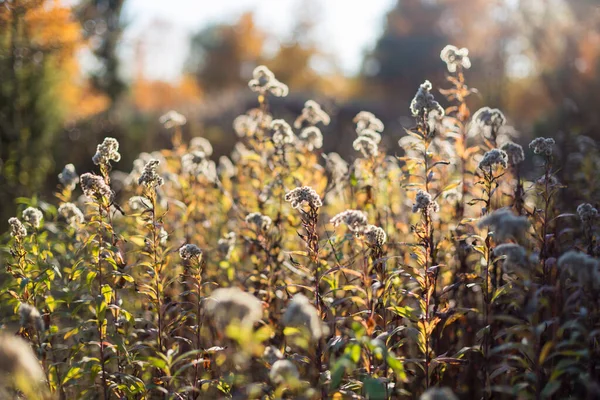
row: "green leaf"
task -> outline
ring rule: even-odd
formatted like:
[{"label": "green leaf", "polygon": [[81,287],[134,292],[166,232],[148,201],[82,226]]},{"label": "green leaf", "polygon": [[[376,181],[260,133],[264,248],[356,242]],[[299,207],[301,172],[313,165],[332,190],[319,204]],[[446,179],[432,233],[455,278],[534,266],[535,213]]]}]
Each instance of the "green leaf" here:
[{"label": "green leaf", "polygon": [[386,389],[383,383],[377,379],[369,377],[364,379],[364,389],[367,399],[374,400],[386,400]]}]

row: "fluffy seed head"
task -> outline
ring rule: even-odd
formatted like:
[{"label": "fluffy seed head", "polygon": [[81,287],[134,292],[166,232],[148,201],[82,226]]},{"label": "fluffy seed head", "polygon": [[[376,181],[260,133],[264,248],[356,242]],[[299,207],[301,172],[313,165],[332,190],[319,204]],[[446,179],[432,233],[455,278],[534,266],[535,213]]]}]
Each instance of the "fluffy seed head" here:
[{"label": "fluffy seed head", "polygon": [[25,227],[19,219],[15,217],[13,217],[8,220],[10,227],[11,236],[19,240],[20,240],[24,239],[27,235],[27,231]]},{"label": "fluffy seed head", "polygon": [[270,380],[275,384],[281,384],[290,380],[295,380],[299,379],[300,375],[298,370],[292,362],[288,360],[276,360],[273,364],[269,373]]},{"label": "fluffy seed head", "polygon": [[80,176],[81,187],[85,195],[90,198],[102,198],[111,199],[113,194],[112,190],[110,188],[105,181],[101,176],[90,173],[85,173]]},{"label": "fluffy seed head", "polygon": [[469,52],[467,48],[458,48],[452,45],[447,45],[441,50],[440,57],[446,64],[449,72],[453,73],[456,72],[458,66],[468,70],[471,66],[471,62],[468,56]]},{"label": "fluffy seed head", "polygon": [[184,244],[179,250],[180,257],[185,260],[195,260],[199,262],[201,260],[203,252],[202,251],[199,247],[193,244]]},{"label": "fluffy seed head", "polygon": [[526,159],[524,153],[522,146],[512,142],[506,142],[500,149],[507,154],[509,165],[516,166]]},{"label": "fluffy seed head", "polygon": [[434,96],[430,93],[432,86],[430,82],[427,80],[422,84],[421,84],[415,96],[412,100],[410,106],[410,110],[413,116],[415,117],[427,114],[435,110],[441,116],[445,116],[445,111],[437,101],[435,101]]},{"label": "fluffy seed head", "polygon": [[76,172],[75,168],[73,164],[68,164],[64,166],[62,172],[58,176],[59,182],[66,188],[70,190],[74,190],[76,186],[79,181],[79,177]]},{"label": "fluffy seed head", "polygon": [[481,108],[473,114],[472,119],[475,124],[481,128],[491,128],[495,133],[506,123],[506,119],[503,113],[498,109],[493,109],[488,107]]},{"label": "fluffy seed head", "polygon": [[357,136],[362,137],[368,138],[377,144],[379,144],[380,143],[382,138],[380,133],[377,132],[373,130],[366,128],[359,132]]},{"label": "fluffy seed head", "polygon": [[592,287],[594,290],[598,290],[600,285],[600,261],[584,253],[571,250],[560,256],[558,260],[558,265],[562,272],[562,276],[568,276],[575,280],[583,287]]},{"label": "fluffy seed head", "polygon": [[117,140],[110,137],[104,139],[103,143],[97,146],[97,150],[95,154],[92,159],[95,165],[110,165],[110,162],[113,161],[117,162],[121,160],[121,156],[118,151],[119,149],[119,144]]},{"label": "fluffy seed head", "polygon": [[458,400],[458,399],[451,389],[447,388],[441,388],[433,387],[424,392],[420,397],[419,400]]},{"label": "fluffy seed head", "polygon": [[520,266],[524,266],[528,263],[525,249],[521,246],[517,244],[513,243],[504,243],[494,247],[493,254],[498,257],[503,256],[505,257],[503,265],[505,267]]},{"label": "fluffy seed head", "polygon": [[333,152],[323,156],[326,161],[326,169],[331,178],[334,182],[339,183],[345,177],[348,172],[348,163],[337,153]]},{"label": "fluffy seed head", "polygon": [[76,226],[84,222],[85,218],[81,210],[73,203],[68,202],[60,205],[58,209],[58,215],[65,220],[68,224],[72,226]]},{"label": "fluffy seed head", "polygon": [[271,126],[271,130],[273,131],[273,135],[272,139],[276,147],[281,147],[287,144],[293,143],[295,139],[292,129],[286,121],[282,119],[277,119],[272,121]]},{"label": "fluffy seed head", "polygon": [[28,207],[28,208],[24,210],[22,214],[23,220],[30,224],[30,225],[36,229],[40,227],[43,217],[43,216],[42,212],[38,209],[33,207]]},{"label": "fluffy seed head", "polygon": [[323,145],[323,136],[319,128],[312,126],[303,129],[299,136],[304,143],[307,149],[310,151],[321,148]]},{"label": "fluffy seed head", "polygon": [[530,142],[529,147],[536,154],[542,154],[548,156],[552,155],[553,149],[555,142],[554,138],[547,138],[539,137]]},{"label": "fluffy seed head", "polygon": [[415,204],[413,206],[412,211],[416,212],[420,211],[424,213],[439,212],[439,206],[437,202],[433,200],[432,195],[425,191],[419,190],[417,193],[415,200]]},{"label": "fluffy seed head", "polygon": [[368,129],[377,132],[382,132],[384,128],[384,125],[380,119],[376,118],[374,114],[370,112],[366,111],[361,111],[354,117],[353,121],[356,125],[356,131],[359,135],[363,130]]},{"label": "fluffy seed head", "polygon": [[247,223],[255,225],[258,230],[263,231],[268,230],[272,222],[271,218],[262,214],[257,212],[254,212],[247,215],[245,219]]},{"label": "fluffy seed head", "polygon": [[282,322],[284,326],[291,327],[306,327],[311,339],[317,340],[327,334],[328,329],[319,316],[317,310],[303,294],[296,294],[293,298],[283,316]]},{"label": "fluffy seed head", "polygon": [[224,331],[227,326],[235,321],[246,327],[251,327],[257,322],[261,320],[263,314],[261,301],[254,296],[235,287],[230,288],[221,288],[214,291],[207,305],[207,310],[213,319],[219,329]]},{"label": "fluffy seed head", "polygon": [[312,100],[308,100],[305,104],[301,114],[294,122],[294,127],[297,129],[301,128],[303,124],[307,124],[313,126],[320,122],[327,126],[330,122],[330,118],[328,114],[324,112],[319,104]]},{"label": "fluffy seed head", "polygon": [[577,213],[584,224],[590,224],[597,218],[598,214],[598,213],[597,209],[592,206],[591,204],[587,203],[583,203],[577,207]]},{"label": "fluffy seed head", "polygon": [[262,65],[255,68],[253,72],[253,78],[249,81],[248,85],[251,90],[262,95],[269,93],[277,97],[284,97],[288,95],[289,91],[287,86],[276,79],[274,75],[266,66]]},{"label": "fluffy seed head", "polygon": [[221,156],[219,159],[219,163],[217,169],[218,174],[222,177],[224,177],[231,178],[235,176],[237,172],[237,169],[231,160],[226,156]]},{"label": "fluffy seed head", "polygon": [[159,122],[167,129],[171,128],[185,125],[187,121],[185,117],[181,114],[173,110],[166,113],[159,118]]},{"label": "fluffy seed head", "polygon": [[380,247],[384,245],[387,240],[387,236],[384,230],[380,227],[373,225],[368,225],[365,229],[364,234],[366,241],[372,246],[376,246]]},{"label": "fluffy seed head", "polygon": [[20,321],[21,326],[27,328],[34,328],[40,335],[44,330],[44,322],[40,313],[35,307],[25,303],[21,303],[18,310],[19,311]]},{"label": "fluffy seed head", "polygon": [[357,210],[347,210],[338,214],[331,218],[330,222],[336,227],[343,223],[347,225],[349,230],[357,234],[361,233],[365,231],[368,225],[367,216],[363,211]]},{"label": "fluffy seed head", "polygon": [[377,143],[367,136],[359,136],[353,143],[353,147],[356,151],[360,151],[365,158],[371,158],[375,157],[379,154],[378,145]]},{"label": "fluffy seed head", "polygon": [[181,157],[181,165],[183,173],[192,176],[198,176],[203,174],[206,168],[207,161],[206,153],[200,150],[196,150],[186,154]]},{"label": "fluffy seed head", "polygon": [[285,200],[291,203],[291,207],[299,209],[304,203],[308,204],[312,208],[318,208],[322,206],[322,202],[321,199],[314,189],[305,185],[304,187],[298,187],[292,190],[285,195]]},{"label": "fluffy seed head", "polygon": [[138,184],[145,187],[150,188],[155,188],[160,186],[164,184],[163,178],[159,176],[157,172],[157,168],[161,161],[155,159],[151,159],[145,166],[141,176],[138,180]]},{"label": "fluffy seed head", "polygon": [[528,217],[515,215],[509,208],[501,208],[486,216],[481,219],[478,224],[478,228],[487,227],[493,231],[494,239],[497,243],[504,242],[510,239],[518,239],[522,237],[528,229],[529,225],[527,218]]},{"label": "fluffy seed head", "polygon": [[213,153],[213,148],[211,144],[206,138],[202,137],[198,136],[200,137],[195,137],[191,139],[190,144],[189,146],[190,150],[197,150],[202,152],[208,157],[212,155]]},{"label": "fluffy seed head", "polygon": [[501,166],[504,168],[508,168],[508,156],[506,152],[502,150],[496,149],[492,149],[484,154],[483,158],[481,160],[478,165],[478,169],[482,169],[486,168],[490,169],[497,165]]},{"label": "fluffy seed head", "polygon": [[272,365],[277,361],[283,359],[283,355],[281,351],[277,348],[273,346],[266,346],[263,353],[263,358],[267,363]]}]

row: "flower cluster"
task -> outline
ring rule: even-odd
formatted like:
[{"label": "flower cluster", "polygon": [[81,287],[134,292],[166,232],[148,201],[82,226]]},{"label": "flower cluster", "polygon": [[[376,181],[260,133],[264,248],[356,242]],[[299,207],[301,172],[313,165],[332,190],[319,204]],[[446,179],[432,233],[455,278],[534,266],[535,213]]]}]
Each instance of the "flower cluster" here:
[{"label": "flower cluster", "polygon": [[504,243],[499,245],[494,248],[493,254],[498,257],[504,256],[504,261],[503,266],[506,268],[510,268],[516,266],[525,266],[527,263],[526,251],[523,247],[517,244],[513,243]]},{"label": "flower cluster", "polygon": [[380,247],[385,244],[387,240],[387,236],[384,230],[380,227],[373,225],[369,225],[364,229],[364,234],[365,238],[370,245]]},{"label": "flower cluster", "polygon": [[195,260],[200,261],[201,257],[202,258],[203,251],[197,246],[193,244],[185,244],[179,249],[179,253],[180,257],[184,260]]},{"label": "flower cluster", "polygon": [[588,203],[583,203],[577,207],[577,213],[581,220],[584,224],[590,224],[597,218],[598,214],[598,210]]},{"label": "flower cluster", "polygon": [[348,227],[349,230],[357,234],[359,234],[365,231],[368,225],[367,215],[363,211],[355,210],[346,210],[334,216],[330,221],[335,227],[339,226],[341,223],[345,223]]},{"label": "flower cluster", "polygon": [[285,194],[285,200],[291,203],[292,208],[300,208],[304,203],[308,204],[312,208],[318,208],[322,206],[322,202],[320,197],[315,190],[307,186],[302,187],[298,187]]},{"label": "flower cluster", "polygon": [[298,129],[302,127],[304,123],[310,125],[315,125],[319,123],[323,123],[323,125],[329,125],[330,121],[329,115],[325,112],[324,112],[319,104],[312,100],[305,101],[304,107],[300,116],[296,119],[294,123],[294,127]]},{"label": "flower cluster", "polygon": [[478,165],[479,169],[489,168],[490,169],[497,165],[501,166],[504,168],[508,168],[508,156],[506,152],[502,150],[496,149],[492,149],[484,154],[483,158],[481,160]]},{"label": "flower cluster", "polygon": [[501,150],[507,154],[509,165],[515,166],[519,164],[525,160],[524,152],[522,146],[512,142],[507,142],[501,146]]},{"label": "flower cluster", "polygon": [[276,79],[274,74],[265,66],[262,65],[255,68],[253,72],[253,78],[249,81],[248,85],[251,90],[260,94],[265,96],[268,92],[277,97],[286,97],[289,91],[287,86]]},{"label": "flower cluster", "polygon": [[581,286],[590,286],[594,289],[597,290],[600,283],[600,270],[599,268],[600,262],[596,259],[584,253],[572,250],[560,256],[558,260],[558,267],[562,270],[563,276],[566,274],[571,277],[576,279]]},{"label": "flower cluster", "polygon": [[79,181],[79,177],[77,173],[73,164],[68,164],[64,166],[62,171],[58,176],[59,181],[65,188],[70,190],[74,190],[76,186]]},{"label": "flower cluster", "polygon": [[371,158],[376,157],[379,153],[378,144],[367,136],[359,136],[353,143],[353,147],[356,151],[360,151],[365,158]]},{"label": "flower cluster", "polygon": [[208,159],[207,161],[206,155],[203,151],[197,150],[184,155],[181,158],[181,164],[182,172],[188,175],[193,176],[203,175],[207,167]]},{"label": "flower cluster", "polygon": [[421,84],[416,94],[412,100],[410,104],[410,110],[413,116],[416,117],[425,115],[435,111],[441,116],[445,115],[444,109],[441,106],[434,98],[434,96],[430,93],[432,86],[430,82],[427,80],[422,84]]},{"label": "flower cluster", "polygon": [[157,168],[161,161],[155,159],[151,159],[145,166],[141,176],[138,180],[138,184],[144,186],[148,188],[155,188],[164,184],[163,178],[159,176],[157,172]]},{"label": "flower cluster", "polygon": [[258,230],[264,231],[268,230],[271,225],[272,221],[270,217],[260,214],[262,213],[254,212],[246,216],[245,220],[248,224],[252,224],[256,226]]},{"label": "flower cluster", "polygon": [[217,171],[220,176],[223,177],[231,178],[235,176],[238,170],[229,157],[225,156],[220,156],[218,163]]},{"label": "flower cluster", "polygon": [[323,136],[319,128],[313,126],[303,129],[299,136],[306,146],[307,150],[312,151],[312,150],[321,148],[323,145]]},{"label": "flower cluster", "polygon": [[283,316],[282,323],[287,327],[304,327],[306,328],[311,339],[317,340],[327,334],[328,329],[319,316],[317,310],[303,294],[296,294],[293,298]]},{"label": "flower cluster", "polygon": [[171,110],[163,115],[159,118],[159,122],[167,129],[168,129],[185,125],[187,121],[185,117],[181,114],[173,110]]},{"label": "flower cluster", "polygon": [[203,152],[207,157],[211,156],[213,153],[213,148],[210,142],[206,138],[202,137],[198,136],[200,137],[195,137],[191,139],[189,147],[190,150],[199,151]]},{"label": "flower cluster", "polygon": [[458,49],[456,46],[450,45],[446,45],[442,50],[440,54],[441,60],[445,62],[447,66],[448,71],[452,73],[456,72],[458,66],[468,70],[471,66],[471,62],[468,56],[469,52],[467,48],[462,48]]},{"label": "flower cluster", "polygon": [[501,127],[505,125],[506,119],[503,113],[498,109],[494,109],[487,107],[483,107],[474,113],[472,119],[475,124],[481,128],[490,127],[494,132],[498,132]]},{"label": "flower cluster", "polygon": [[276,119],[271,122],[271,129],[273,133],[272,139],[276,147],[281,147],[287,144],[294,143],[295,137],[291,127],[285,120],[281,119]]},{"label": "flower cluster", "polygon": [[86,197],[92,198],[96,197],[101,198],[111,199],[113,195],[112,191],[105,181],[103,177],[90,173],[85,173],[80,176],[81,187]]},{"label": "flower cluster", "polygon": [[539,137],[530,142],[529,147],[536,154],[543,154],[547,156],[552,155],[553,149],[555,143],[555,139]]},{"label": "flower cluster", "polygon": [[478,224],[478,228],[487,227],[493,231],[494,239],[497,243],[506,241],[510,239],[518,239],[522,237],[530,226],[526,216],[516,216],[509,208],[501,208],[486,216],[481,219]]},{"label": "flower cluster", "polygon": [[272,120],[272,116],[260,109],[256,108],[250,110],[246,113],[235,118],[233,125],[234,130],[239,137],[252,137],[261,129],[270,126]]},{"label": "flower cluster", "polygon": [[439,212],[439,207],[438,203],[434,200],[432,195],[427,192],[423,190],[418,190],[415,200],[415,203],[412,208],[412,212],[416,212],[420,211],[424,213]]},{"label": "flower cluster", "polygon": [[120,153],[118,152],[119,148],[119,144],[117,140],[110,137],[104,139],[103,143],[97,146],[97,150],[95,154],[92,159],[95,165],[109,165],[112,160],[116,162],[120,161],[121,157]]},{"label": "flower cluster", "polygon": [[76,226],[79,224],[83,223],[85,219],[84,215],[80,209],[73,203],[68,202],[60,205],[58,209],[58,215],[65,220],[68,224],[72,226]]},{"label": "flower cluster", "polygon": [[19,240],[24,239],[27,235],[27,231],[25,227],[19,219],[15,217],[13,217],[8,220],[10,227],[11,236]]},{"label": "flower cluster", "polygon": [[250,328],[256,323],[262,319],[262,303],[256,297],[237,288],[233,287],[231,288],[221,288],[216,290],[212,293],[211,298],[207,305],[207,312],[213,319],[218,328],[223,331],[232,323],[236,322],[246,327]]},{"label": "flower cluster", "polygon": [[24,221],[28,223],[37,230],[40,227],[43,216],[42,212],[38,209],[33,207],[29,207],[23,211],[22,216]]},{"label": "flower cluster", "polygon": [[354,117],[353,121],[356,125],[356,132],[359,134],[365,130],[369,130],[377,132],[382,132],[384,128],[384,125],[380,119],[376,118],[374,114],[370,112],[366,111],[361,111]]}]

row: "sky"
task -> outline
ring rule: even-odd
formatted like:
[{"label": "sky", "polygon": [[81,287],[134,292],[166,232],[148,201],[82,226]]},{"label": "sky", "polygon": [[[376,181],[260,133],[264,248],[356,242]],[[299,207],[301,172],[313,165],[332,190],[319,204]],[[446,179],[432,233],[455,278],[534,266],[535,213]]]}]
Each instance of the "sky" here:
[{"label": "sky", "polygon": [[[123,72],[130,76],[136,72],[142,72],[146,78],[173,81],[178,79],[188,53],[189,37],[207,25],[216,22],[233,22],[243,13],[249,11],[254,12],[257,25],[263,30],[272,34],[278,40],[284,40],[289,37],[295,14],[303,0],[127,0],[125,4],[124,16],[128,24],[123,39],[121,56],[132,69]],[[315,35],[323,51],[333,54],[344,72],[351,75],[358,71],[364,52],[371,48],[382,31],[385,13],[395,4],[396,0],[313,0],[317,9]],[[149,25],[155,29],[149,30]]]}]

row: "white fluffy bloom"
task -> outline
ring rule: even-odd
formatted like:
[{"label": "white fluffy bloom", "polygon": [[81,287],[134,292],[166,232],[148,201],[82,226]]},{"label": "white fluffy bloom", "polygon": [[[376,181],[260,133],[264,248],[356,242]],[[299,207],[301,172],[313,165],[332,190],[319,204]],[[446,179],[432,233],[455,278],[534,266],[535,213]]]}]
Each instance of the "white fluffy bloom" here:
[{"label": "white fluffy bloom", "polygon": [[22,214],[23,220],[30,224],[32,227],[36,228],[36,229],[40,227],[43,216],[42,212],[38,209],[33,207],[28,207],[28,208],[24,210]]},{"label": "white fluffy bloom", "polygon": [[235,321],[246,327],[251,327],[256,323],[262,319],[262,303],[254,296],[235,287],[230,288],[222,288],[215,290],[212,294],[210,299],[207,303],[207,311],[219,329],[223,332],[228,325]]},{"label": "white fluffy bloom", "polygon": [[73,164],[68,164],[64,166],[62,172],[58,176],[59,182],[66,188],[70,190],[74,190],[76,186],[79,181],[79,177],[76,172],[75,168]]},{"label": "white fluffy bloom", "polygon": [[422,115],[428,114],[433,111],[436,111],[440,116],[444,116],[445,112],[439,103],[435,100],[433,95],[430,93],[432,86],[430,82],[427,80],[422,84],[421,84],[416,94],[412,100],[410,106],[410,110],[413,116],[416,117]]},{"label": "white fluffy bloom", "polygon": [[185,125],[187,121],[185,117],[181,114],[173,110],[171,110],[163,115],[159,118],[159,122],[167,129],[174,127],[181,126]]},{"label": "white fluffy bloom", "polygon": [[468,56],[469,52],[467,48],[462,48],[458,49],[456,46],[450,45],[446,45],[442,50],[440,54],[440,58],[447,64],[448,71],[452,73],[456,72],[458,66],[468,70],[471,66],[471,62]]},{"label": "white fluffy bloom", "polygon": [[269,93],[277,97],[284,97],[288,95],[289,91],[287,86],[276,79],[274,74],[265,66],[262,65],[255,68],[253,72],[253,78],[249,81],[248,85],[251,90],[262,95]]},{"label": "white fluffy bloom", "polygon": [[119,148],[119,142],[114,138],[108,137],[104,139],[103,143],[98,145],[96,153],[92,159],[95,165],[109,165],[112,160],[116,162],[120,161],[121,157],[120,153],[118,152]]},{"label": "white fluffy bloom", "polygon": [[284,326],[289,327],[306,328],[312,340],[317,340],[324,336],[328,333],[328,329],[319,316],[317,310],[303,294],[296,294],[293,298],[283,316],[282,322]]},{"label": "white fluffy bloom", "polygon": [[294,189],[287,193],[284,197],[286,201],[290,202],[293,208],[300,208],[304,204],[308,204],[312,208],[318,208],[322,206],[322,202],[320,197],[315,190],[307,186],[302,187],[298,187]]}]

